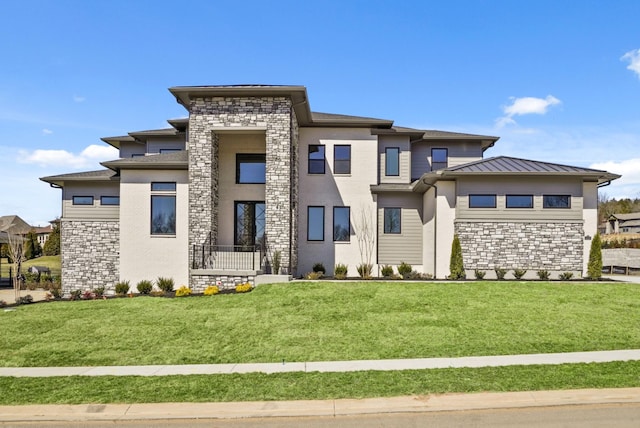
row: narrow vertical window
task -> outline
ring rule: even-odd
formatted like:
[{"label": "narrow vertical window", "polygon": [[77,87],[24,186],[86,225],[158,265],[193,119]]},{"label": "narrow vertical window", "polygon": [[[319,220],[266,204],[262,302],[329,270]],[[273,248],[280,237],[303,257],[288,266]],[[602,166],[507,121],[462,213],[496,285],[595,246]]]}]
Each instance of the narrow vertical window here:
[{"label": "narrow vertical window", "polygon": [[151,182],[151,217],[150,221],[151,225],[151,235],[176,235],[176,182]]},{"label": "narrow vertical window", "polygon": [[400,149],[397,147],[385,148],[385,176],[399,176],[399,163]]},{"label": "narrow vertical window", "polygon": [[324,241],[324,207],[320,206],[309,206],[307,216],[307,240],[312,241]]},{"label": "narrow vertical window", "polygon": [[384,209],[384,234],[401,234],[401,208],[388,207]]},{"label": "narrow vertical window", "polygon": [[308,174],[325,174],[325,145],[309,145],[308,162]]},{"label": "narrow vertical window", "polygon": [[334,174],[351,174],[351,145],[335,145],[334,148]]},{"label": "narrow vertical window", "polygon": [[350,207],[333,207],[333,241],[350,241]]},{"label": "narrow vertical window", "polygon": [[435,171],[447,168],[448,166],[448,149],[444,148],[434,148],[431,150],[432,164],[432,171]]}]

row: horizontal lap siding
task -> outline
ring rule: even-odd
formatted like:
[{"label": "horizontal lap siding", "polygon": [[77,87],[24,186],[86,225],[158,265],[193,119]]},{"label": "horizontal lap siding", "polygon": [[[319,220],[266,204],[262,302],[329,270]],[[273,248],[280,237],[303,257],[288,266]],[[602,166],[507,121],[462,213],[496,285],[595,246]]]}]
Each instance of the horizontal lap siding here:
[{"label": "horizontal lap siding", "polygon": [[411,165],[411,178],[418,178],[423,174],[431,171],[431,148],[444,148],[448,149],[448,167],[452,167],[482,159],[483,156],[480,142],[451,142],[444,141],[440,142],[418,143],[412,144]]},{"label": "horizontal lap siding", "polygon": [[[402,262],[421,265],[422,263],[422,195],[410,194],[385,195],[379,194],[378,199],[378,263],[396,265]],[[397,207],[401,208],[401,234],[384,234],[384,207]]]}]

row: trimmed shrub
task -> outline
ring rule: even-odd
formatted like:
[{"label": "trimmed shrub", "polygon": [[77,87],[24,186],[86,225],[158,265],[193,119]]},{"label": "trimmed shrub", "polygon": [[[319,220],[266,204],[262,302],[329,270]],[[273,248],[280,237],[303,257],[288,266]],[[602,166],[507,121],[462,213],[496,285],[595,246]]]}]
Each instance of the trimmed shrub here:
[{"label": "trimmed shrub", "polygon": [[412,271],[413,270],[411,265],[406,263],[403,261],[397,268],[398,274],[402,276],[405,280]]},{"label": "trimmed shrub", "polygon": [[486,271],[482,271],[478,269],[475,269],[474,272],[475,279],[479,280],[483,280],[486,274]]},{"label": "trimmed shrub", "polygon": [[125,295],[129,292],[130,286],[130,282],[128,281],[121,281],[115,284],[115,290],[116,294],[121,295]]},{"label": "trimmed shrub", "polygon": [[569,280],[573,277],[573,273],[571,272],[564,272],[559,275],[559,279],[564,281],[568,281]]},{"label": "trimmed shrub", "polygon": [[433,278],[433,275],[432,275],[428,273],[421,273],[414,270],[413,270],[407,275],[407,279],[414,280],[429,280]]},{"label": "trimmed shrub", "polygon": [[348,265],[339,263],[335,265],[334,270],[334,277],[337,279],[345,279],[347,275],[348,269]]},{"label": "trimmed shrub", "polygon": [[462,251],[460,241],[457,234],[453,237],[452,248],[450,262],[450,272],[449,279],[455,280],[467,278],[464,269]]},{"label": "trimmed shrub", "polygon": [[540,270],[536,272],[540,280],[545,280],[543,281],[549,280],[550,276],[550,274],[548,270]]},{"label": "trimmed shrub", "polygon": [[249,292],[252,290],[252,286],[251,284],[247,282],[247,283],[237,285],[235,288],[236,293],[244,293]]},{"label": "trimmed shrub", "polygon": [[82,294],[82,290],[74,290],[70,292],[70,300],[75,301],[75,300],[79,300]]},{"label": "trimmed shrub", "polygon": [[323,264],[321,263],[315,263],[312,268],[313,272],[320,273],[323,275],[326,273],[326,270]]},{"label": "trimmed shrub", "polygon": [[89,290],[87,290],[83,292],[81,297],[83,301],[84,300],[91,300],[95,299],[95,296],[93,292]]},{"label": "trimmed shrub", "polygon": [[181,297],[188,296],[192,294],[192,290],[186,286],[182,285],[184,286],[182,286],[176,290],[175,295],[177,297]]},{"label": "trimmed shrub", "polygon": [[106,287],[102,286],[96,288],[92,291],[96,298],[100,299],[101,298],[104,296],[105,288]]},{"label": "trimmed shrub", "polygon": [[390,265],[383,265],[381,269],[381,273],[383,277],[388,278],[393,277],[394,273],[393,267]]},{"label": "trimmed shrub", "polygon": [[519,280],[526,274],[527,270],[519,269],[514,269],[513,274],[514,277],[518,280]]},{"label": "trimmed shrub", "polygon": [[206,296],[211,296],[219,293],[219,288],[215,285],[210,285],[204,290],[203,294]]},{"label": "trimmed shrub", "polygon": [[504,280],[507,270],[502,268],[496,267],[494,270],[496,274],[497,279],[500,280]]},{"label": "trimmed shrub", "polygon": [[278,250],[273,253],[272,261],[272,265],[273,269],[272,268],[272,273],[276,275],[280,273],[281,257],[281,252],[282,251]]},{"label": "trimmed shrub", "polygon": [[370,279],[372,278],[371,273],[372,273],[373,265],[371,264],[363,263],[357,266],[357,271],[358,273],[362,279]]},{"label": "trimmed shrub", "polygon": [[174,285],[174,280],[171,278],[158,277],[156,281],[156,285],[157,285],[159,289],[166,293],[171,292],[173,291]]},{"label": "trimmed shrub", "polygon": [[590,249],[588,266],[587,271],[587,276],[591,279],[597,280],[601,278],[602,274],[602,266],[601,241],[599,233],[596,233],[592,240]]},{"label": "trimmed shrub", "polygon": [[314,280],[320,279],[323,276],[321,272],[310,272],[305,275],[305,279]]},{"label": "trimmed shrub", "polygon": [[27,294],[27,295],[19,297],[18,301],[16,302],[20,305],[24,304],[28,304],[33,303],[33,298],[31,295]]},{"label": "trimmed shrub", "polygon": [[153,284],[148,280],[141,280],[136,286],[137,289],[140,294],[148,295],[151,291],[153,287]]}]

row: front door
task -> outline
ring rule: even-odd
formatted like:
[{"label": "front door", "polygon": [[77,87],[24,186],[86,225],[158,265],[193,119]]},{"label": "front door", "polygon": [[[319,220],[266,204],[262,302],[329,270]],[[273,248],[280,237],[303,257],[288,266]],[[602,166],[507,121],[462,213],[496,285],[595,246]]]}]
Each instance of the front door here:
[{"label": "front door", "polygon": [[262,246],[264,244],[265,222],[265,205],[264,201],[235,201],[235,232],[234,243],[238,248],[239,251],[253,251],[252,247],[256,245]]}]

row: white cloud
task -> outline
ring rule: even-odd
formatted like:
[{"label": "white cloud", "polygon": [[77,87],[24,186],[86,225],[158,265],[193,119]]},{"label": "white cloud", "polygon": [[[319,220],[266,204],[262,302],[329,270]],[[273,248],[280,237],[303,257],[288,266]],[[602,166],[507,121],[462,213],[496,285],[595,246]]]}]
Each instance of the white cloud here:
[{"label": "white cloud", "polygon": [[74,94],[73,99],[76,103],[81,103],[85,101],[86,99],[86,98],[82,96],[75,95]]},{"label": "white cloud", "polygon": [[[619,179],[615,180],[612,184],[612,197],[621,198],[636,198],[640,197],[640,158],[635,158],[619,161],[608,161],[595,163],[589,166],[592,168],[604,170],[623,176]],[[604,193],[609,193],[609,188],[603,188]]]},{"label": "white cloud", "polygon": [[42,134],[45,135],[49,135],[53,134],[53,131],[49,129],[45,128],[43,129],[42,130]]},{"label": "white cloud", "polygon": [[516,123],[513,117],[516,116],[531,114],[537,114],[544,115],[551,106],[561,104],[561,101],[552,95],[548,95],[546,98],[524,97],[519,98],[511,97],[511,104],[503,107],[504,116],[496,119],[496,127],[501,128],[507,125],[516,124]]},{"label": "white cloud", "polygon": [[112,147],[106,147],[95,145],[90,145],[83,150],[80,154],[75,154],[65,150],[49,150],[39,149],[31,151],[19,150],[17,161],[26,164],[34,164],[43,167],[48,167],[55,166],[60,168],[67,167],[78,169],[93,167],[99,167],[99,162],[118,158],[118,150]]},{"label": "white cloud", "polygon": [[640,79],[640,49],[632,50],[624,54],[620,59],[623,61],[629,61],[627,68],[635,73]]}]

